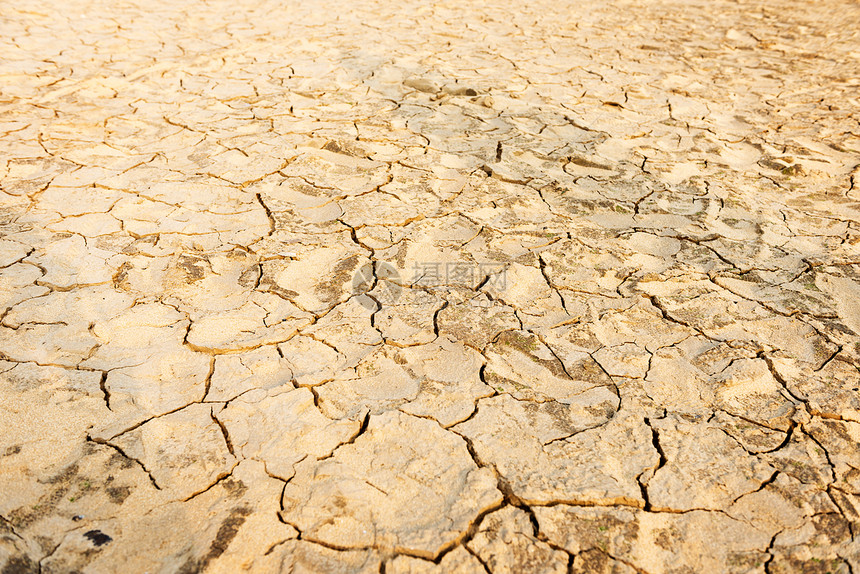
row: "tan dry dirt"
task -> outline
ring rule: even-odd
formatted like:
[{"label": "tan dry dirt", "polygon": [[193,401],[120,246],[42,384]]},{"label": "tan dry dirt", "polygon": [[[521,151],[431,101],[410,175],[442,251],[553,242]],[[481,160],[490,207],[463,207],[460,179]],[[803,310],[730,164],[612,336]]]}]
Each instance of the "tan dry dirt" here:
[{"label": "tan dry dirt", "polygon": [[417,573],[859,573],[860,559],[860,7],[856,1],[721,0],[343,1],[7,0],[0,7],[0,570],[3,574],[260,572]]}]

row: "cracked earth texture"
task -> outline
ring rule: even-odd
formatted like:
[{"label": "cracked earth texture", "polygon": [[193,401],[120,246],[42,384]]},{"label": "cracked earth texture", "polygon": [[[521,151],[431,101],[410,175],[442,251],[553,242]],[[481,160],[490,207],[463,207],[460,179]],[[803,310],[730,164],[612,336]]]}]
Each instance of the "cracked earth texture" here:
[{"label": "cracked earth texture", "polygon": [[[599,573],[860,572],[860,6],[856,2],[670,1],[302,2],[4,1],[0,33],[0,565],[2,574],[88,572]],[[444,279],[412,273],[430,264],[466,271]]]}]

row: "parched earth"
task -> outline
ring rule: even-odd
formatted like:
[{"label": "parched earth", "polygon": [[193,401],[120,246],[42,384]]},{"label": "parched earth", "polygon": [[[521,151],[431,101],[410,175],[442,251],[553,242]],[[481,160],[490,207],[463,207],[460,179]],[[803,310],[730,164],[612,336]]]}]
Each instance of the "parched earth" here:
[{"label": "parched earth", "polygon": [[860,4],[852,1],[724,0],[334,1],[5,0],[0,9],[0,573],[96,572],[591,573],[860,573]]}]

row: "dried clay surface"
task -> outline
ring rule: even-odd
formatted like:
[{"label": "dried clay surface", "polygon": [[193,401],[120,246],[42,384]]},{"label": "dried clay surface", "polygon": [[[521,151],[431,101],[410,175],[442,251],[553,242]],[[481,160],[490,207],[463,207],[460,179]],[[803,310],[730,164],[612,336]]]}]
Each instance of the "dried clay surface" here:
[{"label": "dried clay surface", "polygon": [[300,1],[24,0],[2,2],[0,29],[0,573],[316,573],[860,573],[860,6],[856,1],[672,0]]}]

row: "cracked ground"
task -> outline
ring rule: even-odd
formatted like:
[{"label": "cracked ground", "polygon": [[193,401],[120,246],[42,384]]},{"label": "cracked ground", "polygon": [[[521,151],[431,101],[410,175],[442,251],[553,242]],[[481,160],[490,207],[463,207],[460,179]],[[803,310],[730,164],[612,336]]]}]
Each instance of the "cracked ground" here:
[{"label": "cracked ground", "polygon": [[593,573],[859,573],[860,561],[860,5],[850,1],[596,1],[187,1],[28,0],[2,3],[0,58],[0,570],[3,574],[92,572]]}]

